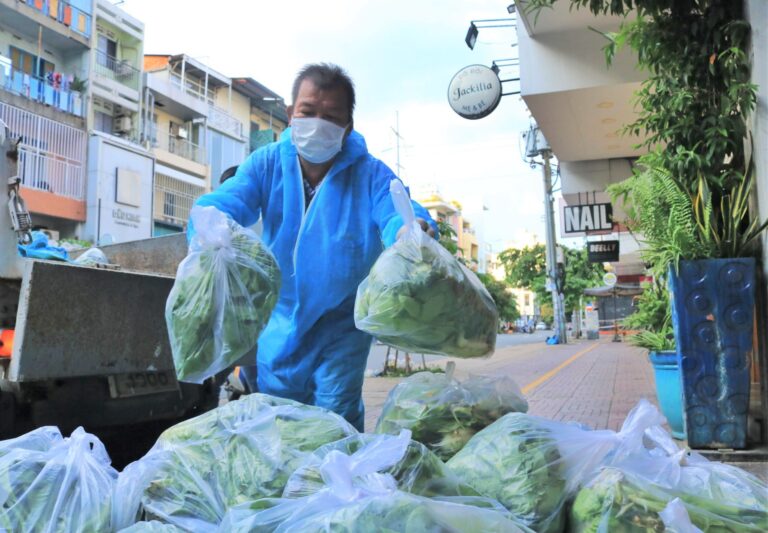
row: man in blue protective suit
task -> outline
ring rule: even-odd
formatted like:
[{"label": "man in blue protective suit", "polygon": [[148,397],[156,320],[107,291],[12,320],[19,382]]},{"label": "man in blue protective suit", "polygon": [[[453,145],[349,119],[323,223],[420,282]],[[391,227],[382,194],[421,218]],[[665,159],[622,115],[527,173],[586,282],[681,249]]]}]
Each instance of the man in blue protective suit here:
[{"label": "man in blue protective suit", "polygon": [[[364,419],[362,392],[364,372],[372,338],[354,327],[353,311],[357,288],[383,249],[394,243],[403,225],[390,199],[389,186],[395,174],[383,163],[369,154],[363,137],[353,129],[354,87],[346,73],[336,65],[314,64],[302,68],[294,83],[292,91],[293,104],[286,109],[291,123],[279,141],[254,151],[238,170],[215,191],[200,198],[196,205],[217,207],[243,226],[251,226],[261,217],[263,224],[263,240],[277,258],[282,274],[282,286],[278,303],[259,341],[257,355],[257,388],[261,392],[320,406],[339,413],[362,432]],[[437,227],[424,209],[414,202],[414,208],[424,230],[434,235]]]}]

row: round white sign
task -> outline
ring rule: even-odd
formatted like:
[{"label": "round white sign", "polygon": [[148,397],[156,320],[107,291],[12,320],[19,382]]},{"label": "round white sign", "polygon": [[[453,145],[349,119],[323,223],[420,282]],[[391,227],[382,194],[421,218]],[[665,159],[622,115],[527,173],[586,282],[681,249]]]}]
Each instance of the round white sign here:
[{"label": "round white sign", "polygon": [[608,286],[613,287],[617,282],[617,277],[615,273],[611,272],[608,272],[604,274],[603,278],[603,282]]},{"label": "round white sign", "polygon": [[485,117],[495,110],[501,98],[501,82],[497,74],[491,69],[483,65],[470,65],[460,70],[451,80],[448,91],[449,104],[456,113],[465,118],[474,120]]}]

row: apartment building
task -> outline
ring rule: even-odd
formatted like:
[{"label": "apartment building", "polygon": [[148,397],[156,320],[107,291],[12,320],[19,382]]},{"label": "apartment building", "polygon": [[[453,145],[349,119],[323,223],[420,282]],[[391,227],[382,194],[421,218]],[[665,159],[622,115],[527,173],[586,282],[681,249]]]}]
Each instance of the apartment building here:
[{"label": "apartment building", "polygon": [[250,116],[250,100],[244,95],[233,90],[232,80],[196,59],[184,54],[172,55],[145,55],[144,60],[146,90],[144,119],[145,131],[156,160],[153,212],[155,235],[181,231],[186,227],[191,207],[196,198],[218,186],[220,174],[228,168],[242,163],[248,152],[247,124]]},{"label": "apartment building", "polygon": [[94,0],[94,27],[91,44],[88,123],[89,127],[88,156],[87,219],[79,229],[81,238],[98,243],[121,242],[150,237],[152,233],[152,216],[151,207],[153,190],[154,160],[141,133],[141,125],[143,82],[140,74],[143,57],[144,24],[106,0]]},{"label": "apartment building", "polygon": [[278,140],[283,131],[288,127],[288,120],[285,103],[282,97],[252,78],[244,78],[233,78],[233,87],[236,91],[249,99],[250,105],[250,110],[248,134],[249,140],[249,151],[251,152],[265,145]]},{"label": "apartment building", "polygon": [[0,118],[13,136],[21,137],[20,160],[21,192],[37,226],[49,229],[53,235],[72,236],[86,217],[86,153],[87,143],[86,120],[86,89],[90,71],[89,56],[93,27],[92,0],[28,0],[0,0]]}]

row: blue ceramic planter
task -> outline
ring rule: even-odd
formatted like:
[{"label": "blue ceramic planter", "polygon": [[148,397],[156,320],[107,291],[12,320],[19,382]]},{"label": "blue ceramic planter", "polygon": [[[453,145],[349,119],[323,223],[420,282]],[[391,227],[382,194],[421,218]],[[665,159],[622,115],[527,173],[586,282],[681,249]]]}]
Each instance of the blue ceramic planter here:
[{"label": "blue ceramic planter", "polygon": [[752,350],[755,274],[755,261],[750,258],[714,259],[680,262],[679,271],[670,270],[669,284],[672,295],[672,317],[682,373],[685,425],[689,445],[693,448],[725,448],[742,449],[746,447],[747,422],[750,381],[749,367]]},{"label": "blue ceramic planter", "polygon": [[653,366],[658,401],[662,412],[670,426],[672,435],[677,439],[684,440],[686,436],[683,413],[682,384],[677,352],[673,351],[655,352],[651,351],[649,355],[649,359]]}]

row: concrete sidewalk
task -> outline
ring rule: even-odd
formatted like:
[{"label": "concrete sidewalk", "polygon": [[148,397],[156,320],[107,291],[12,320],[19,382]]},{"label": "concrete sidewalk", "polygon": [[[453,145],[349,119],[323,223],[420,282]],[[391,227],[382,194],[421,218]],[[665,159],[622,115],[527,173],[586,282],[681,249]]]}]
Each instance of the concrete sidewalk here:
[{"label": "concrete sidewalk", "polygon": [[[443,368],[448,361],[456,361],[456,374],[459,378],[472,374],[509,376],[520,386],[529,403],[529,413],[559,421],[575,421],[586,424],[593,428],[618,430],[631,409],[643,398],[657,405],[654,376],[646,351],[623,342],[615,343],[606,338],[596,341],[575,341],[566,345],[549,346],[542,344],[534,344],[501,348],[492,357],[485,359],[461,359],[445,358],[434,364]],[[403,378],[372,377],[365,380],[363,393],[366,409],[365,426],[367,431],[373,431],[389,391]],[[762,462],[728,462],[745,469],[768,481],[768,463]]]}]

